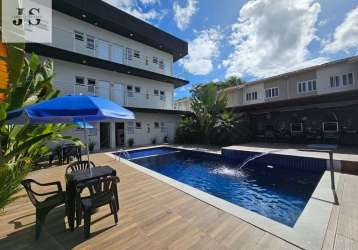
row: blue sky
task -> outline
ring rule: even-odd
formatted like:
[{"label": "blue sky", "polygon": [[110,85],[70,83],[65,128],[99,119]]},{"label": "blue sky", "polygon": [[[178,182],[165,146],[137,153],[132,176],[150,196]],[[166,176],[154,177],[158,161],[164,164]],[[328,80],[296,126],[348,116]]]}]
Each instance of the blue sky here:
[{"label": "blue sky", "polygon": [[222,80],[232,75],[236,75],[247,81],[261,78],[325,62],[358,54],[358,0],[251,0],[247,1],[237,0],[176,0],[172,1],[164,0],[104,0],[111,4],[156,26],[180,38],[189,42],[189,55],[175,64],[174,69],[175,76],[189,80],[190,84],[176,90],[176,99],[188,96],[191,85],[212,81]]}]

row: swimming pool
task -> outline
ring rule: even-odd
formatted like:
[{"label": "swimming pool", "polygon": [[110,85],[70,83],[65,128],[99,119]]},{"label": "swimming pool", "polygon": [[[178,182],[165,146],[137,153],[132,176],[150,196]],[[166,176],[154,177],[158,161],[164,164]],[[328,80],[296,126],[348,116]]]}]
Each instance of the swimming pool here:
[{"label": "swimming pool", "polygon": [[178,150],[174,148],[166,147],[158,147],[154,148],[151,148],[139,150],[130,150],[125,152],[127,153],[122,152],[118,152],[114,153],[116,155],[126,159],[133,159],[151,156],[155,156],[167,154],[171,153],[178,152]]},{"label": "swimming pool", "polygon": [[[133,159],[132,161],[144,167],[181,182],[252,211],[278,222],[288,226],[293,227],[305,207],[322,175],[324,171],[304,171],[296,169],[286,169],[277,167],[273,164],[269,166],[261,162],[253,163],[240,171],[238,167],[240,162],[226,159],[221,155],[206,153],[164,148],[156,148],[158,149],[141,150],[137,152],[147,157]],[[148,157],[151,153],[156,153],[156,156]],[[131,154],[136,155],[134,150]]]}]

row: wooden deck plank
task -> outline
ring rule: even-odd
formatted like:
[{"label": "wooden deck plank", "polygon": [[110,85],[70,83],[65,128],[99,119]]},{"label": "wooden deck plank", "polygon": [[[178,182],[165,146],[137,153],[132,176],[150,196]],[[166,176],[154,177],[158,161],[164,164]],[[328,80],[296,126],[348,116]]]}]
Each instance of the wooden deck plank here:
[{"label": "wooden deck plank", "polygon": [[[92,156],[92,160],[98,165],[110,165],[116,169],[121,181],[119,185],[120,205],[120,221],[116,226],[113,217],[109,215],[109,208],[105,207],[98,210],[93,216],[93,222],[91,226],[91,238],[84,241],[82,225],[71,233],[64,217],[64,207],[59,207],[50,212],[45,225],[43,234],[39,241],[34,241],[34,232],[35,210],[23,190],[18,193],[19,198],[7,206],[4,213],[0,214],[0,249],[86,249],[191,249],[297,249],[297,247],[247,223],[240,219],[224,212],[162,182],[112,159],[104,154],[97,154]],[[358,176],[343,175],[342,180],[338,187],[338,196],[342,204],[333,208],[323,249],[356,249],[358,240],[358,203],[357,198]],[[65,166],[59,166],[32,172],[29,176],[39,181],[46,182],[60,180],[65,188],[64,176]]]}]

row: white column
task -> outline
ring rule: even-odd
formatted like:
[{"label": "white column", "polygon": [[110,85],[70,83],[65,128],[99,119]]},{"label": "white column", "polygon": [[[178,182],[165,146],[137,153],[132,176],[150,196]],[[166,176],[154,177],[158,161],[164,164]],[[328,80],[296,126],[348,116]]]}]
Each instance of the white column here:
[{"label": "white column", "polygon": [[115,141],[115,122],[113,121],[111,122],[110,123],[110,146],[113,150],[114,149],[116,148]]}]

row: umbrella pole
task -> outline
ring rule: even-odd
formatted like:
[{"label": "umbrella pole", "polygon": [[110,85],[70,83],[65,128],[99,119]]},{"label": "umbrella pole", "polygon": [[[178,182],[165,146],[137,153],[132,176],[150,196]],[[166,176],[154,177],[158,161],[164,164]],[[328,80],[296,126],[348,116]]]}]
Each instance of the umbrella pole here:
[{"label": "umbrella pole", "polygon": [[90,162],[89,149],[88,137],[86,123],[84,118],[83,117],[83,122],[85,137],[86,148],[87,154],[87,158],[88,164],[90,171],[91,176],[92,174],[92,170]]}]

